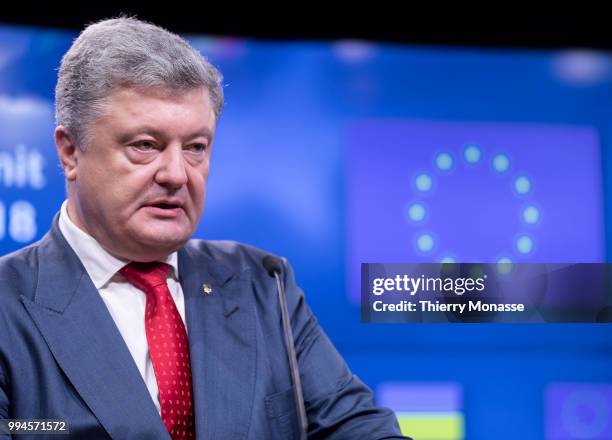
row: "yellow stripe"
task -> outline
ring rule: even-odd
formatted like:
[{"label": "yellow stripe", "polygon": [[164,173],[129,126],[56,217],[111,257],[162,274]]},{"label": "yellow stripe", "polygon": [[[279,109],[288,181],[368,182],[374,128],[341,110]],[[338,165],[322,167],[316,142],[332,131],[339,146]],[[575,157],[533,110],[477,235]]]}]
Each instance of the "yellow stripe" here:
[{"label": "yellow stripe", "polygon": [[412,437],[416,440],[462,440],[464,437],[464,423],[463,414],[458,412],[430,413],[419,413],[397,412],[396,414],[403,434]]}]

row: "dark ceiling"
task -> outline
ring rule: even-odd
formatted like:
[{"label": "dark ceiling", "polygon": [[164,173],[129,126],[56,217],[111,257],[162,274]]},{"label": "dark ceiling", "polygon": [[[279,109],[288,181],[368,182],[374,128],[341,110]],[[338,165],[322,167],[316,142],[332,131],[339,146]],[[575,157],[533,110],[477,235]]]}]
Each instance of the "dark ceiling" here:
[{"label": "dark ceiling", "polygon": [[20,24],[80,29],[87,23],[124,13],[154,22],[178,33],[197,33],[213,35],[248,37],[262,39],[304,40],[359,39],[404,43],[469,46],[535,48],[589,48],[612,49],[612,18],[602,13],[585,15],[578,12],[561,16],[520,14],[501,11],[487,15],[475,15],[465,11],[446,11],[441,4],[439,12],[426,14],[399,10],[355,15],[353,11],[331,14],[311,9],[308,14],[293,13],[284,16],[259,13],[233,12],[229,6],[225,11],[194,12],[188,8],[116,8],[92,6],[85,12],[56,10],[51,12],[7,11],[0,12],[0,23]]}]

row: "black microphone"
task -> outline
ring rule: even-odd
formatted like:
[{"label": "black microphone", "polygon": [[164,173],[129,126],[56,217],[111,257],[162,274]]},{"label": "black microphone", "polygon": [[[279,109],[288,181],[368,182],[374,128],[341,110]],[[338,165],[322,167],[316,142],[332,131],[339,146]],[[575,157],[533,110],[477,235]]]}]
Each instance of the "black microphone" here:
[{"label": "black microphone", "polygon": [[270,277],[275,277],[276,274],[280,274],[282,270],[282,265],[279,259],[271,255],[268,255],[263,258],[262,263]]},{"label": "black microphone", "polygon": [[307,436],[307,427],[308,425],[304,403],[301,383],[293,339],[292,331],[288,314],[284,285],[281,280],[280,275],[282,271],[282,264],[280,259],[269,254],[263,258],[262,263],[268,274],[276,279],[284,335],[294,392],[294,397],[297,409],[298,421],[300,432],[300,440],[306,440]]}]

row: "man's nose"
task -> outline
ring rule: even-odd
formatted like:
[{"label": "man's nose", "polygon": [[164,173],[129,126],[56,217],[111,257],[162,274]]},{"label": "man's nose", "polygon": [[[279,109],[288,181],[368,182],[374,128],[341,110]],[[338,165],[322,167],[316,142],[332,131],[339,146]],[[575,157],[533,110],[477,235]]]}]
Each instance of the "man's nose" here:
[{"label": "man's nose", "polygon": [[168,145],[163,151],[161,159],[162,159],[162,163],[156,175],[156,182],[161,185],[173,188],[179,188],[186,184],[188,180],[187,176],[185,160],[183,155],[182,146],[178,145]]}]

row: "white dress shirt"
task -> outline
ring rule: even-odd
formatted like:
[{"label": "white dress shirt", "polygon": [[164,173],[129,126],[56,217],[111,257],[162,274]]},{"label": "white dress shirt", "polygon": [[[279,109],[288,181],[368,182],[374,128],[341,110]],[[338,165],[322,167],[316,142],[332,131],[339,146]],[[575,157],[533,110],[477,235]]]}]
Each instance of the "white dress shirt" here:
[{"label": "white dress shirt", "polygon": [[[145,328],[145,312],[146,298],[145,293],[128,282],[118,271],[130,262],[119,259],[109,253],[91,236],[76,226],[69,217],[67,210],[67,200],[61,206],[59,221],[59,229],[80,260],[103,300],[127,346],[157,408],[160,413],[159,395],[157,383],[147,343]],[[171,268],[167,281],[168,287],[183,321],[185,323],[185,315],[184,296],[178,278],[179,274],[177,253],[175,252],[161,261],[168,264]]]}]

